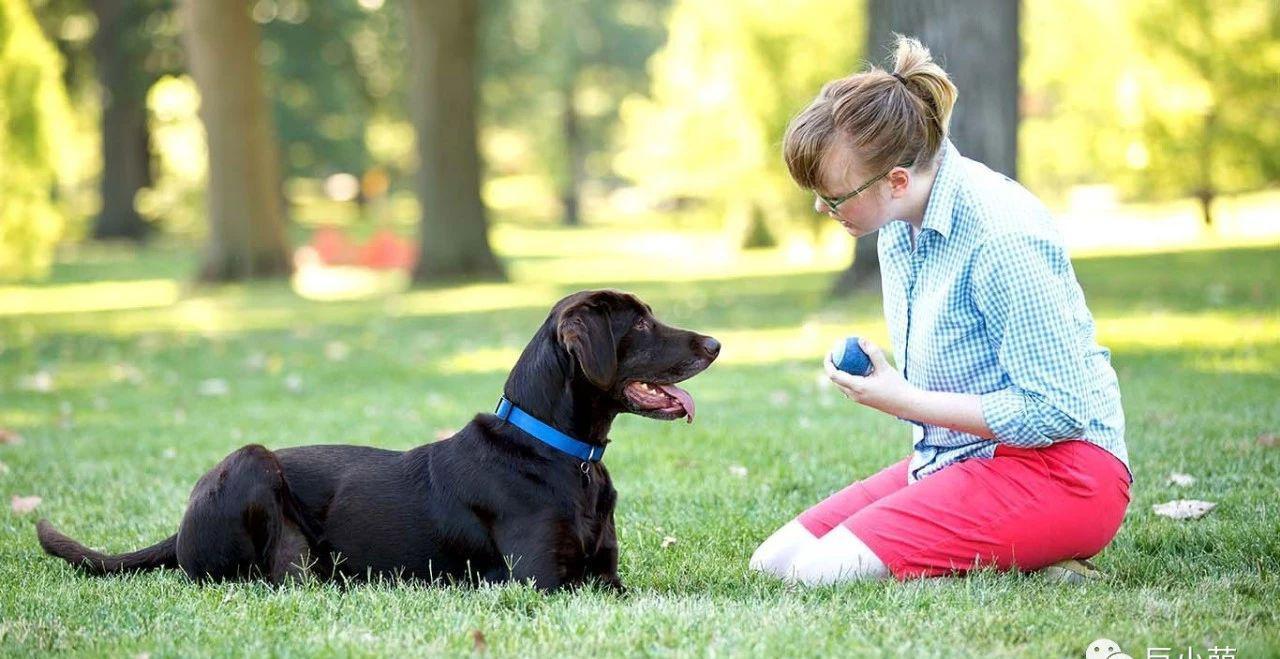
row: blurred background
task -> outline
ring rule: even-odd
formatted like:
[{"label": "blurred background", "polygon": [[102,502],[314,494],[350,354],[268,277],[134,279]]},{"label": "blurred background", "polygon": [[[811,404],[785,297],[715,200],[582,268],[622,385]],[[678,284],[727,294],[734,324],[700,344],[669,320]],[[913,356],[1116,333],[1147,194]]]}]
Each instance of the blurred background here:
[{"label": "blurred background", "polygon": [[206,3],[165,0],[0,0],[0,279],[40,281],[59,263],[147,259],[184,282],[290,276],[294,290],[306,297],[357,297],[437,281],[546,278],[563,266],[589,270],[604,282],[624,255],[643,259],[669,280],[696,271],[770,267],[830,271],[836,292],[875,287],[875,254],[866,243],[855,253],[849,237],[811,210],[811,198],[789,181],[779,157],[783,128],[827,80],[885,61],[892,32],[919,36],[956,80],[961,91],[952,134],[961,151],[1015,177],[1054,208],[1073,253],[1278,242],[1280,229],[1280,7],[1274,0],[967,0],[772,1],[760,0],[260,0]]}]

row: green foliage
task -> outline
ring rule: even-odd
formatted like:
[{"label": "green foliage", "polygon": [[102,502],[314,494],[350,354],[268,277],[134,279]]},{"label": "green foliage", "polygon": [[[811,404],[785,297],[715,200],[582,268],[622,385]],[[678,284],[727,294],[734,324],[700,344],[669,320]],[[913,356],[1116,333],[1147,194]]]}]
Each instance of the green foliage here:
[{"label": "green foliage", "polygon": [[43,275],[50,265],[53,249],[63,229],[63,219],[56,205],[54,194],[62,148],[61,137],[70,122],[70,111],[61,79],[61,58],[42,33],[24,0],[0,0],[0,278],[19,278]]},{"label": "green foliage", "polygon": [[1023,30],[1023,120],[1020,128],[1021,178],[1032,190],[1054,198],[1076,184],[1113,183],[1126,197],[1152,200],[1205,192],[1254,190],[1280,182],[1280,122],[1266,119],[1280,116],[1280,5],[1268,0],[1153,0],[1125,5],[1122,11],[1106,0],[1078,0],[1072,3],[1027,0]]},{"label": "green foliage", "polygon": [[788,120],[803,108],[826,81],[854,71],[861,48],[861,14],[856,3],[832,3],[812,0],[784,3],[756,0],[728,5],[679,0],[671,12],[668,42],[652,61],[653,81],[649,97],[630,99],[622,110],[627,134],[625,151],[619,156],[619,168],[657,199],[694,199],[717,217],[728,217],[734,231],[745,237],[756,233],[753,218],[762,216],[775,232],[786,229],[786,218],[812,216],[804,211],[809,198],[793,186],[780,159],[781,141]]},{"label": "green foliage", "polygon": [[1150,85],[1144,90],[1148,115],[1144,124],[1144,136],[1151,159],[1137,182],[1152,196],[1209,195],[1253,189],[1280,182],[1280,4],[1270,0],[1150,0],[1136,23],[1143,43],[1153,60]]},{"label": "green foliage", "polygon": [[[481,50],[483,123],[491,136],[514,136],[519,147],[504,149],[491,138],[487,149],[491,168],[496,175],[529,174],[543,178],[559,191],[571,183],[573,148],[581,148],[586,178],[599,182],[617,178],[612,157],[619,145],[618,112],[625,97],[646,91],[650,79],[645,64],[666,37],[664,17],[668,1],[624,0],[491,0],[484,5],[484,36]],[[572,103],[581,145],[570,145],[563,116]]]},{"label": "green foliage", "polygon": [[253,4],[253,18],[262,24],[262,58],[266,65],[266,88],[272,104],[273,119],[286,176],[321,177],[340,172],[360,175],[373,163],[364,132],[380,111],[403,119],[403,93],[397,93],[404,83],[403,75],[407,70],[401,8],[395,2],[369,10],[354,2],[304,2],[300,0],[264,0]]}]

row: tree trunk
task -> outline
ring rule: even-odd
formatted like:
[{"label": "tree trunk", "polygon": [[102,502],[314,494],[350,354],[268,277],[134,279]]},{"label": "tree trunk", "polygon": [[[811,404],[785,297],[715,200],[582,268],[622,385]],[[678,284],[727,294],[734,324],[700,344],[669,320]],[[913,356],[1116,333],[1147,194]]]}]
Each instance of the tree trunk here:
[{"label": "tree trunk", "polygon": [[94,0],[90,3],[99,26],[94,35],[92,47],[101,93],[101,148],[103,167],[100,184],[102,206],[93,226],[92,235],[95,239],[127,239],[142,242],[153,228],[136,211],[134,201],[138,192],[151,184],[151,154],[145,101],[147,88],[143,75],[143,54],[126,42],[134,17],[126,0]]},{"label": "tree trunk", "polygon": [[480,196],[481,163],[477,147],[477,60],[478,0],[406,0],[411,65],[410,82],[411,114],[417,137],[418,168],[417,185],[421,207],[420,236],[421,253],[414,276],[415,282],[460,278],[504,278],[503,269],[489,246],[487,215]]},{"label": "tree trunk", "polygon": [[580,205],[580,189],[585,176],[585,147],[575,103],[576,91],[576,54],[573,58],[565,83],[562,114],[562,131],[566,151],[565,156],[566,162],[561,197],[564,210],[563,221],[564,226],[581,226]]},{"label": "tree trunk", "polygon": [[206,130],[209,158],[208,187],[209,236],[199,276],[202,281],[223,281],[289,275],[291,268],[284,232],[284,220],[279,197],[280,179],[277,151],[258,61],[259,32],[250,18],[248,3],[232,0],[181,0],[180,9],[190,69],[201,95],[200,115]]},{"label": "tree trunk", "polygon": [[[890,50],[894,32],[915,37],[930,49],[934,58],[949,74],[959,90],[959,97],[951,118],[950,137],[961,153],[1011,177],[1016,177],[1020,45],[1018,0],[972,0],[968,2],[941,0],[870,0],[868,4],[868,25],[865,58],[882,65],[892,54]],[[876,234],[858,239],[854,262],[838,279],[833,289],[833,295],[847,295],[854,291],[878,287],[878,260],[875,248]]]}]

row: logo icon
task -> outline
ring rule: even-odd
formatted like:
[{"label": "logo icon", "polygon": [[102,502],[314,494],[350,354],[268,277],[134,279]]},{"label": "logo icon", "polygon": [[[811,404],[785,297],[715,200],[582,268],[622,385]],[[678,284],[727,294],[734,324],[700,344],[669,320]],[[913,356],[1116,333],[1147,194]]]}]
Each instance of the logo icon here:
[{"label": "logo icon", "polygon": [[1086,659],[1133,659],[1130,655],[1124,653],[1116,642],[1105,638],[1101,638],[1094,641],[1087,646],[1085,654]]}]

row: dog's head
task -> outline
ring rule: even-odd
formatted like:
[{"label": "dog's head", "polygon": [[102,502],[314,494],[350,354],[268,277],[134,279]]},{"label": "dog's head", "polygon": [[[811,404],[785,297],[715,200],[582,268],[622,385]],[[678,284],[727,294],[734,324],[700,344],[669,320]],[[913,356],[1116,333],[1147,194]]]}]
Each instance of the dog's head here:
[{"label": "dog's head", "polygon": [[689,378],[707,368],[719,355],[720,345],[714,338],[664,324],[655,318],[650,307],[634,295],[612,290],[577,292],[560,301],[553,310],[550,320],[554,323],[556,341],[573,358],[575,374],[619,404],[624,411],[664,420],[686,417],[691,423],[695,413],[692,396],[674,384]]}]

